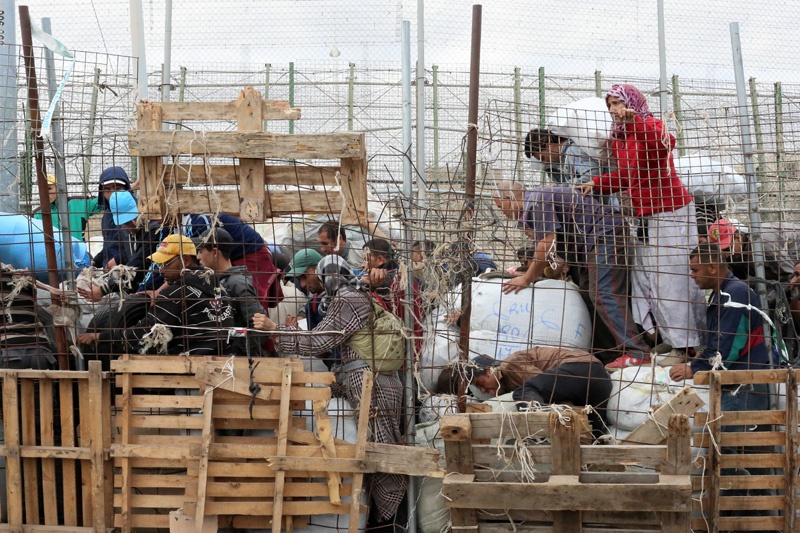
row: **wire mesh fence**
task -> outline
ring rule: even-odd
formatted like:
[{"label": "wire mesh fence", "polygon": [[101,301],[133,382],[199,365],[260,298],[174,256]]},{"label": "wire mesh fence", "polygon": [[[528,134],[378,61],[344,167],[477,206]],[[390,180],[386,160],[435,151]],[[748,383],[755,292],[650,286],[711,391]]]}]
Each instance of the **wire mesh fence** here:
[{"label": "wire mesh fence", "polygon": [[[800,296],[795,273],[800,235],[797,180],[800,140],[800,88],[789,51],[789,16],[776,17],[773,6],[708,10],[702,3],[666,7],[670,70],[666,110],[660,105],[655,6],[632,1],[608,10],[596,5],[542,10],[526,5],[485,8],[475,199],[467,193],[467,136],[469,6],[455,2],[426,4],[424,119],[425,161],[418,161],[404,144],[398,22],[418,15],[410,2],[336,7],[323,3],[263,4],[235,1],[223,8],[175,6],[170,101],[204,108],[192,121],[164,103],[163,117],[148,124],[135,104],[137,60],[129,57],[128,33],[111,30],[130,15],[123,3],[83,4],[65,15],[45,1],[31,2],[33,11],[53,16],[55,34],[66,43],[96,52],[79,52],[60,99],[61,114],[53,123],[63,134],[63,149],[46,144],[44,159],[49,173],[57,156],[63,160],[70,203],[70,229],[77,242],[56,234],[57,246],[73,248],[74,265],[56,247],[62,280],[78,276],[80,291],[54,295],[15,292],[27,273],[4,271],[3,303],[31,307],[33,344],[46,332],[57,353],[69,344],[72,368],[88,357],[107,361],[125,351],[192,352],[196,347],[228,354],[231,328],[255,327],[251,320],[174,324],[174,337],[152,328],[178,299],[181,314],[198,303],[207,314],[259,301],[267,329],[300,316],[319,333],[254,344],[252,350],[302,356],[310,365],[327,329],[353,333],[360,322],[344,309],[302,250],[315,249],[328,256],[338,241],[338,224],[319,233],[326,219],[345,219],[352,154],[333,164],[313,152],[329,133],[364,133],[366,209],[345,224],[340,249],[358,287],[402,319],[408,358],[401,373],[385,379],[383,440],[407,440],[417,422],[423,426],[458,408],[457,394],[466,392],[500,410],[521,402],[590,404],[601,410],[594,429],[620,441],[684,386],[685,366],[736,368],[763,368],[795,362],[799,353],[793,313]],[[232,234],[233,260],[246,263],[260,295],[182,297],[168,291],[151,311],[148,298],[133,293],[159,290],[175,259],[218,270],[216,240],[202,231],[220,225]],[[15,174],[6,193],[26,216],[40,207],[21,49],[5,46],[17,74],[13,153],[3,159],[5,174]],[[741,304],[754,306],[728,335],[740,352],[720,348],[720,319],[710,325],[703,297],[720,298],[720,288],[703,282],[707,263],[724,263],[752,289]],[[16,213],[2,214],[2,261],[50,284],[43,226]],[[621,82],[640,88],[659,127],[651,148],[631,146],[608,108],[607,92]],[[135,219],[111,214],[111,189],[99,209],[86,201],[98,197],[98,179],[113,166],[125,171],[139,200],[137,226],[110,238],[107,232]],[[304,147],[264,154],[215,148],[215,134],[302,135]],[[246,86],[302,112],[282,121],[263,115],[255,125],[236,112]],[[746,108],[741,107],[731,72],[727,21],[745,15]],[[72,60],[57,56],[45,75],[45,50],[35,48],[42,110],[53,99],[46,77],[61,81]],[[144,5],[148,49],[160,50],[164,3]],[[339,347],[323,357],[325,369],[352,362],[354,350]],[[163,74],[151,56],[148,81],[155,106]],[[262,168],[265,193],[254,205],[247,183]],[[409,196],[403,168],[410,160],[415,178],[424,172],[424,195],[414,183]],[[281,27],[256,45],[250,36],[267,21]],[[652,205],[672,205],[676,209],[642,208],[641,191],[646,189]],[[225,102],[227,116],[212,116],[208,102]],[[585,196],[575,187],[597,177],[594,193]],[[169,237],[179,252],[155,257]],[[705,240],[722,246],[722,261],[715,249],[693,249]],[[537,281],[534,287],[512,292],[514,280]],[[606,374],[602,367],[617,360],[631,366]],[[774,480],[759,479],[751,487],[774,490]],[[53,324],[64,329],[68,342],[60,345]],[[63,23],[81,19],[98,32]],[[6,319],[3,344],[15,342]],[[759,39],[768,24],[772,41],[766,46]],[[191,282],[212,287],[222,276]],[[744,134],[742,117],[750,121],[751,137]],[[94,259],[95,274],[82,271]],[[133,270],[116,268],[132,260]]]}]

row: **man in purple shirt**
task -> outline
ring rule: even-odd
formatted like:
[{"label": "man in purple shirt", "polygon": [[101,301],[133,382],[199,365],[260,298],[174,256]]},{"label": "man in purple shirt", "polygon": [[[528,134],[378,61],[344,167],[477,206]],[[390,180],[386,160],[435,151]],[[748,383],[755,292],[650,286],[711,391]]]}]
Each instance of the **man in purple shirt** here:
[{"label": "man in purple shirt", "polygon": [[629,285],[627,260],[631,244],[630,237],[623,218],[614,206],[605,205],[592,196],[584,196],[572,188],[553,186],[536,187],[526,191],[520,183],[503,180],[497,183],[494,201],[505,215],[519,224],[534,243],[535,255],[527,271],[522,275],[506,281],[503,288],[505,293],[516,292],[528,287],[541,276],[546,266],[558,256],[566,260],[571,272],[594,310],[594,348],[599,359],[608,364],[607,369],[613,370],[632,365],[649,363],[649,349],[632,317],[629,302]]}]

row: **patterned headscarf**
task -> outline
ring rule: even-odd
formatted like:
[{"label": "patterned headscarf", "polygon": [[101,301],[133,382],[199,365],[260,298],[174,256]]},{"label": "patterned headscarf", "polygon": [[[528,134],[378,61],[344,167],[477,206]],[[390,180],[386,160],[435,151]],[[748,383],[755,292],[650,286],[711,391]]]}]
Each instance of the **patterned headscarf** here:
[{"label": "patterned headscarf", "polygon": [[332,299],[337,294],[341,287],[355,283],[355,275],[352,269],[344,258],[335,254],[324,256],[316,268],[316,273],[320,278],[325,289],[325,295]]},{"label": "patterned headscarf", "polygon": [[[637,87],[631,84],[615,84],[608,92],[606,96],[606,103],[608,103],[608,98],[612,96],[620,100],[625,104],[627,108],[632,109],[637,115],[643,119],[653,116],[649,109],[646,98]],[[615,134],[623,134],[625,130],[625,125],[620,123],[614,123],[614,130]]]}]

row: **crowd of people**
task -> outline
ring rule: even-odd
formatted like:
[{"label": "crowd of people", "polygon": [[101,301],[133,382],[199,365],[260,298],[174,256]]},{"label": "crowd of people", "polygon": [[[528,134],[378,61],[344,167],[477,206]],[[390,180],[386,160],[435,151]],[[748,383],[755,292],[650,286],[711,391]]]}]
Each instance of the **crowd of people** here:
[{"label": "crowd of people", "polygon": [[[568,275],[580,287],[594,316],[591,350],[538,345],[499,361],[480,353],[462,372],[453,367],[441,375],[439,391],[457,393],[464,378],[487,395],[511,393],[519,405],[558,403],[595,406],[595,430],[602,431],[611,386],[609,371],[651,363],[651,352],[669,350],[681,360],[669,372],[674,380],[690,379],[696,371],[712,369],[761,369],[776,364],[774,345],[761,313],[762,303],[750,284],[756,283],[750,234],[743,224],[724,218],[698,231],[693,199],[678,177],[671,156],[676,140],[649,110],[644,95],[632,85],[620,84],[609,90],[605,102],[614,121],[610,161],[594,160],[572,140],[538,129],[525,139],[525,154],[542,162],[554,184],[528,188],[516,181],[498,181],[494,197],[499,210],[523,229],[531,243],[516,252],[520,262],[502,288],[507,294],[531,287],[542,275]],[[131,182],[122,167],[109,167],[100,175],[97,198],[68,206],[76,213],[56,213],[54,224],[68,215],[72,234],[81,238],[90,214],[101,213],[103,246],[92,260],[98,274],[78,290],[81,297],[98,305],[97,313],[76,342],[85,357],[107,361],[121,353],[166,353],[175,355],[304,356],[319,358],[337,377],[337,391],[355,407],[359,406],[364,371],[376,371],[370,439],[382,443],[401,443],[403,384],[397,370],[402,364],[404,339],[399,330],[410,319],[414,350],[419,351],[425,314],[429,311],[421,296],[432,270],[424,268],[436,245],[428,240],[413,243],[406,271],[391,240],[373,235],[357,251],[339,220],[322,222],[313,245],[285,255],[270,247],[252,226],[231,215],[188,214],[170,224],[140,216]],[[0,292],[10,311],[0,316],[0,347],[3,368],[46,368],[56,362],[34,312],[35,293],[15,290],[11,271],[1,271]],[[779,289],[787,283],[791,310],[800,325],[800,264],[791,258],[800,237],[763,227],[767,252],[766,277]],[[378,523],[392,521],[404,496],[408,479],[397,474],[372,475],[371,495]],[[724,390],[723,410],[768,409],[766,392],[755,386],[737,395]],[[469,263],[472,276],[497,267],[488,254],[472,253]]]}]

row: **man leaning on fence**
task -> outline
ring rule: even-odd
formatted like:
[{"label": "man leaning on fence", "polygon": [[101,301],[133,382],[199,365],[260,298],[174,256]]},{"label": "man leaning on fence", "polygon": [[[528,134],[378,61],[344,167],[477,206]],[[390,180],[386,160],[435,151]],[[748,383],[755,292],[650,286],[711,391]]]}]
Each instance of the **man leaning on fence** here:
[{"label": "man leaning on fence", "polygon": [[[695,372],[715,369],[732,370],[754,370],[770,368],[770,353],[764,338],[764,321],[759,311],[761,303],[757,294],[731,272],[720,248],[714,244],[701,244],[690,253],[691,277],[700,289],[712,291],[707,308],[707,322],[708,332],[704,351],[690,362],[677,364],[672,367],[670,374],[672,380],[691,379]],[[724,385],[721,402],[723,411],[769,410],[768,386],[763,383],[738,387]]]}]

